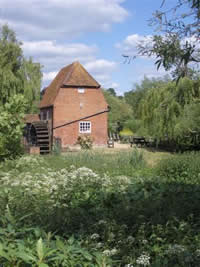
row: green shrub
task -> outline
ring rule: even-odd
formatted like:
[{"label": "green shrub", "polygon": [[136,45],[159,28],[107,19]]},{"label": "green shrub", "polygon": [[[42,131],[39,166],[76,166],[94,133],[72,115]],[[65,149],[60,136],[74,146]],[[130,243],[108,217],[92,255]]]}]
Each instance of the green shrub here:
[{"label": "green shrub", "polygon": [[61,145],[59,143],[55,143],[54,141],[52,149],[52,153],[55,155],[60,155],[61,153]]},{"label": "green shrub", "polygon": [[200,181],[200,153],[190,152],[192,153],[187,153],[176,155],[167,159],[160,161],[160,162],[156,168],[156,174],[161,175],[159,176],[165,177],[171,179],[175,179],[184,180],[188,183],[193,183],[197,181]]},{"label": "green shrub", "polygon": [[24,113],[26,106],[24,98],[22,95],[14,95],[4,106],[0,106],[0,157],[0,161],[4,160],[7,158],[14,158],[19,155],[22,154],[23,150],[22,146],[22,142],[21,142],[24,125],[23,121],[24,117]]},{"label": "green shrub", "polygon": [[89,135],[81,135],[83,136],[79,136],[77,140],[77,145],[78,143],[81,147],[81,149],[91,149],[93,144],[93,140],[91,136]]},{"label": "green shrub", "polygon": [[146,163],[144,159],[144,154],[142,150],[137,150],[139,149],[134,148],[132,154],[131,152],[130,163],[134,168],[142,168],[146,166]]}]

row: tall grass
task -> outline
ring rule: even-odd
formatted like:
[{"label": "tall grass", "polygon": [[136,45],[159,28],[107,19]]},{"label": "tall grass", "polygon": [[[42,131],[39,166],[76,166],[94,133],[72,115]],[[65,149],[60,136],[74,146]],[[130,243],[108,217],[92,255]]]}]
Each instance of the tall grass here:
[{"label": "tall grass", "polygon": [[131,151],[115,153],[111,154],[111,153],[108,154],[97,151],[91,151],[69,152],[63,155],[57,156],[52,155],[48,156],[48,165],[56,170],[63,168],[68,168],[73,165],[77,168],[84,166],[91,169],[99,174],[104,174],[106,173],[110,175],[123,175],[132,176],[135,172],[145,168],[146,164],[144,157],[143,152],[136,149]]}]

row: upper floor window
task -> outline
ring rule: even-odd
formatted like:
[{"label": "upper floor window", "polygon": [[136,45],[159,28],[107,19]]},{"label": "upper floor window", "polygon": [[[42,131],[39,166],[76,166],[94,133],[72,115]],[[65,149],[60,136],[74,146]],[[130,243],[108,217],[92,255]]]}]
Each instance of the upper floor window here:
[{"label": "upper floor window", "polygon": [[78,93],[84,93],[85,91],[85,89],[83,88],[78,88]]},{"label": "upper floor window", "polygon": [[80,122],[79,123],[79,132],[82,133],[91,133],[91,122],[89,121],[82,121]]}]

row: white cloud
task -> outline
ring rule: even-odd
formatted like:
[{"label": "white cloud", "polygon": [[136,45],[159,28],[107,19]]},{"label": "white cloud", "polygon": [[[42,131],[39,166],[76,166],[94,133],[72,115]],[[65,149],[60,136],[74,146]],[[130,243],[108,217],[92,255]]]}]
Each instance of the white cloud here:
[{"label": "white cloud", "polygon": [[40,62],[43,67],[43,79],[45,87],[53,79],[58,71],[63,67],[75,61],[80,61],[93,76],[103,85],[112,83],[111,77],[117,67],[117,63],[113,61],[98,58],[98,48],[95,44],[76,42],[73,41],[74,38],[88,33],[109,31],[113,24],[123,22],[129,14],[127,10],[121,4],[127,0],[37,0],[0,0],[0,25],[7,23],[16,33],[19,40],[23,40],[22,46],[25,56],[31,56],[35,62]]},{"label": "white cloud", "polygon": [[31,42],[25,41],[22,46],[25,56],[32,56],[34,60],[40,62],[43,66],[43,85],[46,86],[51,82],[61,68],[75,61],[78,61],[83,64],[87,71],[93,75],[96,80],[103,86],[107,86],[111,84],[111,77],[113,72],[117,69],[118,65],[115,61],[111,61],[103,59],[97,59],[98,47],[95,45],[88,45],[81,43],[72,43],[60,44],[55,41],[45,40],[41,41],[37,41]]},{"label": "white cloud", "polygon": [[25,55],[28,56],[32,56],[35,60],[40,62],[44,67],[45,72],[51,72],[61,68],[66,65],[71,63],[74,61],[79,61],[83,63],[90,61],[95,60],[95,57],[98,50],[97,46],[93,45],[86,45],[82,43],[74,43],[60,44],[55,41],[42,40],[44,41],[24,42],[22,47]]},{"label": "white cloud", "polygon": [[54,71],[56,72],[46,72],[48,73],[44,72],[43,75],[43,81],[44,83],[52,81],[54,79],[58,72]]},{"label": "white cloud", "polygon": [[120,85],[118,83],[112,82],[110,88],[118,89]]},{"label": "white cloud", "polygon": [[152,35],[148,35],[144,36],[136,34],[134,34],[127,36],[121,43],[117,43],[116,46],[118,48],[122,51],[125,55],[134,56],[138,54],[138,50],[137,47],[142,41],[145,44],[151,44],[152,42]]},{"label": "white cloud", "polygon": [[58,39],[67,40],[71,39],[75,36],[89,32],[104,31],[108,31],[111,27],[113,23],[118,23],[123,22],[128,15],[128,12],[121,6],[122,0],[42,0],[1,0],[0,17],[0,23],[8,23],[17,33],[20,38],[25,39],[28,35],[29,39]]},{"label": "white cloud", "polygon": [[103,60],[105,59],[101,59],[97,60],[94,61],[90,62],[89,62],[85,64],[85,68],[90,72],[90,71],[96,74],[101,74],[103,70],[105,74],[106,73],[110,73],[117,69],[117,63],[113,61]]},{"label": "white cloud", "polygon": [[48,41],[43,40],[43,41],[28,42],[24,42],[22,47],[23,47],[24,52],[28,54],[31,53],[41,56],[58,56],[62,55],[63,56],[67,56],[79,54],[86,54],[91,53],[92,55],[95,51],[96,53],[97,47],[95,46],[88,46],[84,44],[80,43],[63,44],[59,44],[58,45],[56,41]]}]

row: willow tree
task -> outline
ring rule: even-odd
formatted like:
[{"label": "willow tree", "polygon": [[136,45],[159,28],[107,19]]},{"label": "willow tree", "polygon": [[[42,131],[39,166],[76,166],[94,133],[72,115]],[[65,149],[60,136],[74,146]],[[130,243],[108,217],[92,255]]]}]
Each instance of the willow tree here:
[{"label": "willow tree", "polygon": [[34,110],[36,101],[39,101],[42,74],[41,73],[41,66],[39,63],[35,63],[30,59],[27,60],[24,56],[21,46],[23,44],[17,40],[15,32],[5,25],[0,29],[0,105],[5,105],[13,95],[20,94],[24,95],[28,102],[29,103],[27,112]]},{"label": "willow tree", "polygon": [[[188,77],[180,80],[179,84],[177,86],[175,82],[170,82],[165,85],[155,88],[150,89],[147,93],[143,99],[141,103],[142,115],[142,120],[146,129],[150,135],[158,139],[162,140],[166,138],[170,141],[174,141],[185,137],[189,133],[189,128],[192,123],[192,129],[196,129],[200,126],[195,125],[199,118],[191,121],[191,114],[200,114],[198,112],[199,104],[197,107],[196,103],[199,103],[200,89],[200,83],[196,81],[191,81]],[[188,129],[186,132],[186,127],[188,127]]]},{"label": "willow tree", "polygon": [[33,62],[32,58],[27,59],[23,58],[23,62],[21,72],[22,72],[23,82],[23,87],[24,89],[23,94],[25,98],[29,104],[28,112],[35,112],[38,110],[38,106],[40,99],[40,92],[42,75],[41,71],[41,67],[40,63],[37,63]]}]

